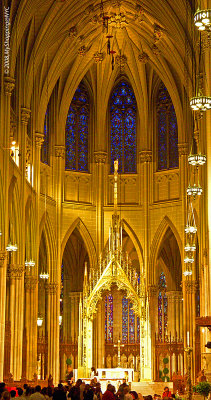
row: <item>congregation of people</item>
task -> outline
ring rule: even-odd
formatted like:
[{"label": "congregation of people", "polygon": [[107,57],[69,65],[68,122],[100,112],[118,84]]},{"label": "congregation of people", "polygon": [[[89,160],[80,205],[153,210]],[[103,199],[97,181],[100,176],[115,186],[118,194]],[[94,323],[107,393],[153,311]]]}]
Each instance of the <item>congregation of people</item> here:
[{"label": "congregation of people", "polygon": [[[71,381],[68,385],[60,383],[57,387],[48,386],[41,389],[40,385],[31,388],[28,384],[24,384],[23,389],[21,387],[13,388],[7,387],[4,382],[0,383],[0,400],[11,400],[19,397],[22,400],[157,400],[161,399],[161,395],[154,394],[154,396],[149,395],[147,396],[143,396],[135,391],[131,390],[125,379],[123,379],[123,383],[119,382],[119,386],[117,390],[113,384],[108,383],[106,392],[102,393],[101,384],[95,378],[91,380],[90,384],[86,384],[82,379],[78,379],[75,383]],[[170,392],[168,387],[165,387],[163,392],[162,399],[166,400],[170,398],[175,398],[175,396]]]}]

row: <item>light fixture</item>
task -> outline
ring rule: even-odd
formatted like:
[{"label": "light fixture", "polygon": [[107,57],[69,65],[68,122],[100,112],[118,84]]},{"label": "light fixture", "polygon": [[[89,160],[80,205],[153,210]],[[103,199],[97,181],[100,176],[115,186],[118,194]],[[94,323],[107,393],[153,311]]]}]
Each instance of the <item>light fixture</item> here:
[{"label": "light fixture", "polygon": [[63,324],[62,323],[62,315],[60,315],[59,318],[59,325]]},{"label": "light fixture", "polygon": [[190,153],[188,157],[188,163],[193,166],[201,166],[205,164],[206,162],[206,155],[202,155],[201,153],[199,154],[192,154]]},{"label": "light fixture", "polygon": [[187,195],[192,196],[193,196],[195,200],[195,198],[197,195],[200,196],[202,194],[203,190],[201,186],[200,185],[199,183],[197,186],[195,182],[191,187],[190,183],[187,189]]},{"label": "light fixture", "polygon": [[183,272],[183,275],[186,276],[191,276],[192,275],[192,271],[191,270],[187,270]]},{"label": "light fixture", "polygon": [[185,228],[185,233],[188,234],[195,234],[197,231],[197,227],[195,225],[187,224]]},{"label": "light fixture", "polygon": [[17,251],[18,249],[18,248],[17,244],[14,244],[14,246],[11,242],[7,245],[6,249],[8,252]]},{"label": "light fixture", "polygon": [[187,263],[185,264],[190,263],[192,264],[194,262],[194,258],[190,257],[189,258],[188,256],[184,258],[184,263]]},{"label": "light fixture", "polygon": [[193,111],[208,111],[206,110],[211,109],[211,97],[206,96],[199,94],[196,96],[190,99],[190,105]]},{"label": "light fixture", "polygon": [[194,23],[196,27],[197,27],[199,31],[207,30],[209,29],[210,31],[211,23],[211,9],[206,9],[208,10],[197,10],[194,16]]},{"label": "light fixture", "polygon": [[25,266],[28,267],[34,267],[35,265],[35,261],[34,261],[30,259],[30,261],[27,261],[26,259]]},{"label": "light fixture", "polygon": [[47,280],[49,278],[49,274],[45,272],[41,272],[43,273],[40,273],[39,277],[42,279]]},{"label": "light fixture", "polygon": [[187,252],[192,252],[196,251],[196,245],[195,244],[189,245],[191,244],[187,243],[184,249],[186,253]]},{"label": "light fixture", "polygon": [[0,236],[2,236],[2,232],[0,230]]},{"label": "light fixture", "polygon": [[40,327],[42,326],[43,322],[43,318],[42,317],[38,317],[37,320],[37,326]]}]

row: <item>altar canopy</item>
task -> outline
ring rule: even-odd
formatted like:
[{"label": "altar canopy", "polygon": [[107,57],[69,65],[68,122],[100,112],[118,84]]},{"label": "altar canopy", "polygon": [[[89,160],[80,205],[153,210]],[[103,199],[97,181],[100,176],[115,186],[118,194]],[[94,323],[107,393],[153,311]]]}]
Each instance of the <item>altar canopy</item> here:
[{"label": "altar canopy", "polygon": [[[139,317],[140,325],[140,379],[151,379],[151,344],[149,318],[149,306],[145,283],[145,274],[144,269],[138,274],[132,269],[131,262],[127,253],[125,254],[122,249],[122,233],[123,227],[117,212],[117,193],[118,171],[118,159],[114,163],[114,212],[112,216],[112,223],[109,232],[109,242],[103,253],[100,257],[98,263],[95,268],[91,269],[88,277],[87,266],[85,264],[85,270],[83,288],[83,297],[80,298],[79,311],[79,320],[78,361],[79,375],[82,377],[88,377],[93,363],[93,320],[97,314],[98,301],[102,299],[103,294],[107,291],[112,292],[112,288],[117,287],[118,290],[122,290],[126,292],[126,296],[133,305],[133,311]],[[118,350],[118,367],[121,368],[120,357],[120,350]]]}]

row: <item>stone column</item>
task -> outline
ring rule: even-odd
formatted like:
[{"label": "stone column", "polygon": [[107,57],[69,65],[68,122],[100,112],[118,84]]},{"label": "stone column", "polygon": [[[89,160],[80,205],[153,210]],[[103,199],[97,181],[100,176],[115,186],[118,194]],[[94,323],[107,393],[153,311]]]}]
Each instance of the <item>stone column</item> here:
[{"label": "stone column", "polygon": [[26,301],[25,306],[25,318],[26,340],[26,379],[31,380],[33,379],[33,375],[36,373],[37,367],[37,306],[38,300],[37,296],[38,292],[37,284],[38,280],[35,276],[29,276],[29,275],[25,277],[25,297]]},{"label": "stone column", "polygon": [[57,385],[59,381],[59,290],[59,286],[57,282],[51,282],[46,284],[46,288],[48,296],[47,316],[48,344],[48,376],[51,374],[53,377],[53,381],[54,385]]},{"label": "stone column", "polygon": [[158,287],[155,285],[149,285],[148,287],[149,301],[150,318],[151,332],[151,337],[152,353],[151,351],[152,357],[152,379],[155,380],[156,378],[156,370],[155,349],[155,333],[158,332]]},{"label": "stone column", "polygon": [[96,239],[97,255],[99,256],[104,247],[104,220],[103,210],[104,200],[104,189],[105,175],[104,166],[106,161],[107,153],[106,153],[102,151],[94,152],[96,167],[96,221]]},{"label": "stone column", "polygon": [[0,142],[4,150],[3,153],[3,157],[1,165],[2,170],[3,190],[3,200],[2,209],[4,210],[1,223],[2,223],[1,229],[2,235],[0,242],[0,285],[1,289],[0,302],[0,313],[1,317],[0,326],[0,381],[3,381],[4,353],[5,324],[6,291],[6,267],[7,253],[4,251],[8,243],[8,224],[9,220],[8,213],[8,199],[9,177],[9,170],[10,148],[10,111],[11,95],[13,90],[15,86],[15,80],[10,77],[4,77],[4,86],[3,111],[2,116],[5,115],[1,122]]},{"label": "stone column", "polygon": [[11,327],[11,343],[10,366],[10,372],[12,373],[14,380],[20,380],[22,373],[22,353],[23,331],[23,320],[24,298],[24,275],[23,275],[25,268],[23,265],[11,264],[8,271],[10,278],[10,307],[9,307]]},{"label": "stone column", "polygon": [[4,345],[5,325],[5,318],[6,298],[6,272],[7,256],[7,252],[5,251],[0,251],[0,285],[1,289],[0,302],[0,316],[1,314],[0,323],[0,381],[3,381],[3,377],[4,357]]}]

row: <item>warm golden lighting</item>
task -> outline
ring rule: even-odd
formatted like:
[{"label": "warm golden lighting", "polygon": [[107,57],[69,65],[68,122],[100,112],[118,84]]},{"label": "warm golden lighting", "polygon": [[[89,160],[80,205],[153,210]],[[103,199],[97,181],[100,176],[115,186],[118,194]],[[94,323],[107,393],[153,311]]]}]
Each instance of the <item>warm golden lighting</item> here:
[{"label": "warm golden lighting", "polygon": [[184,249],[186,253],[187,252],[193,251],[192,252],[196,251],[196,245],[195,244],[189,245],[191,244],[187,243]]},{"label": "warm golden lighting", "polygon": [[206,9],[208,10],[199,10],[195,13],[194,18],[194,23],[198,30],[202,31],[210,28],[211,24],[211,9]]},{"label": "warm golden lighting", "polygon": [[193,111],[206,111],[211,108],[211,97],[200,95],[202,96],[198,96],[191,98],[190,103],[190,105]]},{"label": "warm golden lighting", "polygon": [[201,154],[190,154],[188,157],[188,163],[193,166],[200,166],[205,164],[206,162],[206,156]]},{"label": "warm golden lighting", "polygon": [[10,242],[6,248],[6,249],[8,252],[17,251],[18,249],[18,248],[17,244],[14,244],[14,245]]}]

